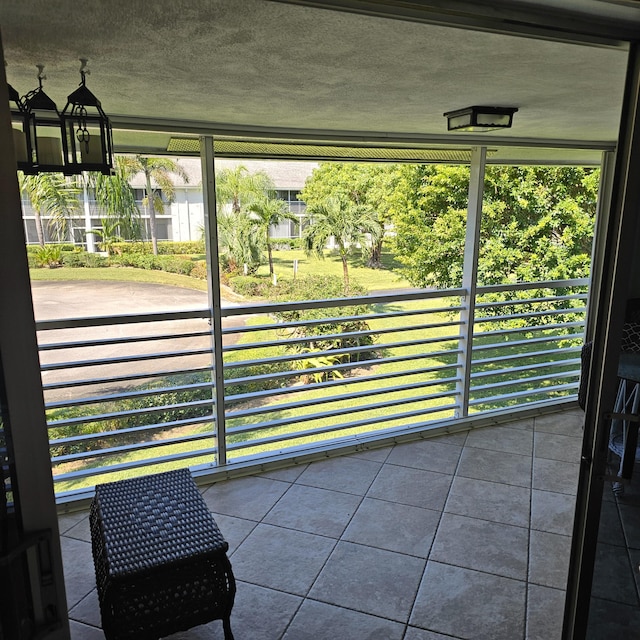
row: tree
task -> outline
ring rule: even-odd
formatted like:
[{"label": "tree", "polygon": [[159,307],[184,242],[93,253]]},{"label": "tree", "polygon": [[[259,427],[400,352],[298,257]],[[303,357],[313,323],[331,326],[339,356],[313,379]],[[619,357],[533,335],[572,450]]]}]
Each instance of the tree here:
[{"label": "tree", "polygon": [[389,217],[387,195],[391,189],[396,178],[396,165],[373,163],[353,163],[323,162],[312,172],[300,194],[300,198],[311,208],[321,204],[329,198],[339,198],[350,202],[362,211],[368,210],[370,218],[375,215],[378,224],[372,242],[364,244],[362,248],[369,266],[373,268],[381,268],[382,245],[384,238],[384,223]]},{"label": "tree", "polygon": [[367,233],[376,238],[381,233],[379,221],[376,216],[364,208],[357,206],[343,198],[330,197],[323,203],[307,207],[308,223],[303,238],[306,253],[323,258],[325,249],[330,238],[334,238],[342,264],[345,296],[349,290],[348,256],[357,245],[364,245],[368,242]]},{"label": "tree", "polygon": [[122,157],[121,162],[123,176],[128,182],[136,173],[143,173],[145,178],[145,194],[144,205],[146,206],[150,222],[150,231],[154,256],[158,254],[156,215],[156,210],[163,211],[163,202],[159,192],[159,189],[170,203],[175,195],[175,188],[171,174],[176,174],[188,183],[188,176],[182,167],[172,160],[167,158],[154,158],[137,155]]},{"label": "tree", "polygon": [[239,165],[234,168],[225,168],[216,174],[216,195],[217,209],[221,210],[224,206],[230,204],[232,212],[236,214],[248,210],[255,201],[264,198],[267,192],[273,190],[274,186],[268,175],[263,172],[250,173],[244,165]]},{"label": "tree", "polygon": [[268,258],[270,276],[273,276],[274,272],[272,250],[270,239],[270,226],[277,225],[286,220],[297,221],[296,216],[289,211],[288,206],[285,202],[274,197],[273,193],[269,193],[262,198],[257,200],[250,205],[249,209],[251,213],[257,216],[258,227],[262,230],[263,237],[266,243]]},{"label": "tree", "polygon": [[[486,168],[478,275],[478,283],[482,285],[586,277],[589,269],[598,184],[598,170],[577,167],[517,167],[498,166]],[[396,235],[394,245],[396,256],[403,265],[403,274],[415,286],[445,288],[461,286],[465,237],[469,174],[468,168],[460,166],[429,166],[407,165],[402,167],[395,191],[390,197]]]},{"label": "tree", "polygon": [[49,225],[56,227],[59,235],[67,236],[69,219],[79,211],[79,204],[78,197],[80,190],[74,182],[57,173],[43,173],[25,176],[20,171],[20,189],[25,191],[32,205],[34,212],[38,242],[42,248],[45,244],[45,235],[41,216],[46,215],[50,217]]},{"label": "tree", "polygon": [[247,270],[252,273],[259,267],[261,255],[259,229],[251,218],[248,212],[242,211],[237,214],[227,210],[222,210],[217,216],[218,228],[219,258],[222,269],[229,273],[238,273],[246,265]]},{"label": "tree", "polygon": [[104,232],[106,222],[111,231],[107,235],[113,236],[113,232],[117,230],[117,235],[125,239],[137,239],[141,238],[140,217],[140,212],[135,200],[135,195],[128,179],[130,171],[126,158],[119,156],[115,156],[115,174],[108,176],[96,172],[89,174],[89,183],[93,187],[97,204],[103,209],[106,216],[101,220]]}]

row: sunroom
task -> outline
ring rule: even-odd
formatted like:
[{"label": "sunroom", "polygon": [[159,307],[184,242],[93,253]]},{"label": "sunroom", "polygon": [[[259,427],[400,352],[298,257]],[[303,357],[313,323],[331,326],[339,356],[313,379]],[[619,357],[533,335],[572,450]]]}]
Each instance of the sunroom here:
[{"label": "sunroom", "polygon": [[[70,637],[64,611],[70,610],[72,637],[101,638],[89,556],[81,571],[69,559],[87,554],[86,507],[96,483],[177,466],[190,467],[223,530],[228,527],[239,584],[237,635],[259,638],[335,635],[330,618],[352,626],[349,637],[554,637],[587,637],[587,620],[575,612],[589,602],[600,512],[635,517],[632,484],[624,504],[611,500],[605,480],[607,430],[617,388],[616,372],[626,299],[637,297],[633,246],[637,189],[633,182],[637,73],[634,39],[639,18],[634,7],[600,2],[577,3],[569,13],[548,3],[456,6],[373,3],[256,2],[246,3],[155,4],[152,14],[140,7],[99,5],[78,11],[31,1],[0,11],[7,81],[24,92],[36,82],[35,63],[47,63],[46,91],[61,105],[77,77],[77,57],[90,58],[89,84],[111,117],[116,152],[201,157],[209,267],[208,303],[196,309],[34,322],[11,153],[3,157],[4,200],[2,359],[17,511],[23,532],[50,530],[54,586],[42,587],[38,624],[47,622],[47,601],[58,612],[45,637]],[[224,304],[218,278],[215,185],[216,158],[242,158],[462,164],[470,166],[464,266],[460,287],[444,290],[413,290],[354,298],[262,305]],[[598,166],[600,178],[591,278],[487,285],[477,280],[484,172],[493,165]],[[299,318],[302,311],[332,309],[323,339],[341,342],[339,363],[316,363],[314,393],[297,385],[303,356],[277,355],[281,341],[308,343],[295,329],[327,323]],[[473,105],[517,108],[511,127],[491,132],[447,132],[445,113]],[[126,384],[155,377],[163,383],[144,393],[152,419],[128,426],[119,440],[105,429],[73,436],[64,427],[137,416],[140,411],[111,407],[138,394]],[[390,531],[372,532],[371,521],[407,518],[407,527],[433,530],[415,546],[390,547],[382,541]],[[621,598],[596,597],[593,609],[629,628],[638,620],[636,585]],[[480,521],[509,549],[501,566],[454,558],[451,544],[464,556],[487,534]],[[185,385],[204,391],[204,399],[166,405],[167,376],[203,373]],[[576,409],[582,343],[595,344],[586,414]],[[455,584],[492,593],[489,609],[445,596]],[[510,516],[475,511],[469,497],[484,492],[509,505]],[[389,598],[381,605],[348,582],[349,572],[359,572]],[[637,546],[628,532],[625,544],[612,545],[629,578]],[[270,604],[287,611],[259,632],[255,612]],[[79,417],[45,423],[44,402],[49,411],[65,406],[77,408]],[[286,551],[299,550],[272,569],[273,580],[257,574],[257,565],[271,562]],[[564,578],[544,572],[542,559],[550,553],[564,568]],[[60,530],[65,556],[67,603],[56,536]],[[386,579],[408,582],[407,590],[387,591]],[[495,608],[515,610],[495,628]],[[433,502],[413,497],[427,485]],[[381,562],[390,574],[366,573]],[[439,602],[440,618],[431,612],[428,601]],[[525,466],[503,470],[508,458]],[[324,514],[324,524],[314,524],[313,512]],[[460,625],[450,622],[460,609]]]}]

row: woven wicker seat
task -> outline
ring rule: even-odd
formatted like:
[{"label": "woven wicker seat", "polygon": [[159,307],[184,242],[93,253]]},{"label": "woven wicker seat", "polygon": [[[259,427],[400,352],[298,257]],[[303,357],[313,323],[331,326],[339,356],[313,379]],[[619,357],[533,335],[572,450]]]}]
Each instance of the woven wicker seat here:
[{"label": "woven wicker seat", "polygon": [[233,640],[230,625],[230,616],[235,594],[235,582],[227,554],[228,547],[187,469],[99,485],[91,506],[90,521],[93,554],[103,630],[107,640],[152,640],[217,619],[223,620],[225,640]]}]

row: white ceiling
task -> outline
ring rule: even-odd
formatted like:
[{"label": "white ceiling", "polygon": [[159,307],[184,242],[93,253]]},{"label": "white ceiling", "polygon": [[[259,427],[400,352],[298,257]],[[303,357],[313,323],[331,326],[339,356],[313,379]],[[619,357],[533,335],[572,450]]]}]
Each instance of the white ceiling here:
[{"label": "white ceiling", "polygon": [[[0,20],[8,80],[22,95],[37,85],[35,63],[45,63],[45,89],[61,109],[79,80],[79,57],[88,57],[91,74],[86,82],[113,120],[116,145],[120,150],[165,151],[171,133],[249,135],[264,137],[270,132],[287,139],[372,141],[376,144],[467,145],[479,141],[464,134],[447,134],[443,112],[475,104],[519,107],[511,131],[484,134],[481,140],[496,149],[495,159],[560,158],[564,160],[597,159],[601,150],[616,143],[627,56],[626,46],[613,40],[619,23],[621,36],[640,25],[640,5],[634,1],[558,0],[495,2],[407,2],[415,7],[459,6],[459,12],[436,24],[263,0],[156,0],[152,1],[0,0]],[[547,30],[559,8],[558,32],[573,24],[569,10],[581,16],[573,43],[530,37],[533,21]],[[524,10],[531,24],[517,28],[525,36],[488,32],[483,18],[489,11],[500,30],[506,28],[494,17]],[[349,9],[373,8],[379,14],[399,11],[396,2],[353,2]],[[444,22],[467,22],[475,9],[482,31],[444,26]],[[414,15],[410,18],[432,20],[435,14]],[[560,155],[545,148],[556,145],[564,147]],[[586,36],[583,23],[594,27]],[[537,141],[533,150],[522,143]]]}]

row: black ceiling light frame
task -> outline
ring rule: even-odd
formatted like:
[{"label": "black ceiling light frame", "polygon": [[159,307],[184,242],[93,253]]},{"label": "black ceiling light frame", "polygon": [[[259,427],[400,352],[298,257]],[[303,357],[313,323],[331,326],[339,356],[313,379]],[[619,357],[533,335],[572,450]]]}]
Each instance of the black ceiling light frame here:
[{"label": "black ceiling light frame", "polygon": [[444,113],[444,115],[447,119],[447,131],[484,132],[508,128],[512,127],[513,115],[519,109],[510,107],[498,107],[473,106]]}]

